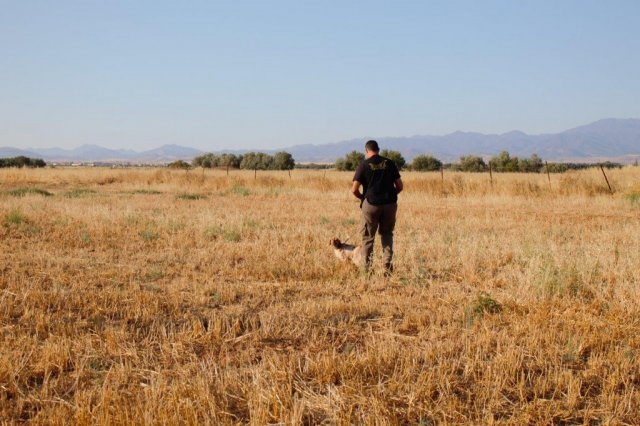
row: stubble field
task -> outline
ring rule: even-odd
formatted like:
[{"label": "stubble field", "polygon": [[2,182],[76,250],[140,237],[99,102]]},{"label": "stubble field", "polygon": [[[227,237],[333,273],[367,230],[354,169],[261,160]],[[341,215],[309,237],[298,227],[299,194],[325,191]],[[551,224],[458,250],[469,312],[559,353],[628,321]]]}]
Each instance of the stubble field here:
[{"label": "stubble field", "polygon": [[599,169],[550,176],[495,174],[491,186],[488,174],[439,173],[403,173],[406,191],[401,194],[396,239],[396,273],[388,280],[377,273],[369,280],[334,258],[328,240],[333,237],[357,241],[359,214],[358,203],[348,192],[352,174],[326,171],[259,172],[255,180],[252,172],[201,171],[78,169],[0,170],[0,423],[102,424],[640,424],[640,168],[608,171],[615,193],[609,194]]}]

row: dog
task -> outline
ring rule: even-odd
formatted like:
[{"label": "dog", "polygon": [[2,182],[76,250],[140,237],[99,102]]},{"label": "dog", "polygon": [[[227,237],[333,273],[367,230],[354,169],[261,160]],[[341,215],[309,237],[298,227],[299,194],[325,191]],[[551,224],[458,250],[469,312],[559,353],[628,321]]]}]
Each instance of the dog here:
[{"label": "dog", "polygon": [[361,246],[356,246],[349,244],[345,244],[341,242],[338,238],[335,238],[330,241],[330,245],[333,246],[335,256],[340,260],[344,262],[350,261],[357,266],[359,266],[362,264],[363,256],[363,250]]}]

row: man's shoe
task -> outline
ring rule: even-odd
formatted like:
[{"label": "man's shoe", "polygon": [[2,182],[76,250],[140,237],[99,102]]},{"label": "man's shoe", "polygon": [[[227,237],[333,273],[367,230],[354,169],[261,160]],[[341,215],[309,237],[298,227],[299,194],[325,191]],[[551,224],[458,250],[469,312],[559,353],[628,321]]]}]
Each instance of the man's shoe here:
[{"label": "man's shoe", "polygon": [[385,269],[384,274],[385,277],[389,277],[392,275],[393,271],[393,265],[391,264],[387,265],[385,265]]}]

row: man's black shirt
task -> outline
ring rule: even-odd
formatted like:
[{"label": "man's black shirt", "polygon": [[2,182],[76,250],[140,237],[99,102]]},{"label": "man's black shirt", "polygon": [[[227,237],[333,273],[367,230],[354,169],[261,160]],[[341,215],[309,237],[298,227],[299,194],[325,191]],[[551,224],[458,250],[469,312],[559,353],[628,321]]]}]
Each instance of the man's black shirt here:
[{"label": "man's black shirt", "polygon": [[363,161],[362,161],[356,170],[353,180],[357,181],[363,185],[363,193],[368,202],[373,205],[377,205],[388,204],[397,202],[397,192],[395,188],[394,182],[401,177],[396,165],[391,159],[375,155]]}]

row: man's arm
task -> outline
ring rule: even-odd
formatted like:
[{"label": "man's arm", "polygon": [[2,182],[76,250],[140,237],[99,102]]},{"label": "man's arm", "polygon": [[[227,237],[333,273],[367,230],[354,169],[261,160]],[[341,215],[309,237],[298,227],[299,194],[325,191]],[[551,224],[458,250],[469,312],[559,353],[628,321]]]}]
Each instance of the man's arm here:
[{"label": "man's arm", "polygon": [[401,179],[402,178],[399,178],[395,180],[394,184],[396,189],[396,193],[399,194],[403,189],[403,183]]},{"label": "man's arm", "polygon": [[361,183],[359,181],[355,180],[354,180],[352,184],[351,192],[354,196],[360,200],[362,200],[364,197],[360,190]]}]

